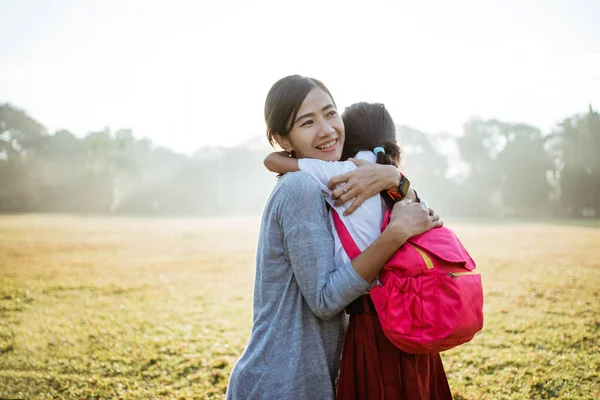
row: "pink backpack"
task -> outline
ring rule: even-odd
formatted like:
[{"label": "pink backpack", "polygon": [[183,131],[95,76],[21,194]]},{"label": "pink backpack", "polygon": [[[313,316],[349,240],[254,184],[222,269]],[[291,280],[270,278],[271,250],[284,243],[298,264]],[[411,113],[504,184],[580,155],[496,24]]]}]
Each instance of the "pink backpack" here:
[{"label": "pink backpack", "polygon": [[[471,340],[483,327],[483,294],[481,276],[472,271],[476,268],[473,260],[452,230],[442,226],[412,238],[395,253],[380,272],[379,277],[380,284],[371,289],[370,295],[379,317],[384,334],[395,346],[405,352],[413,354],[423,354],[436,353],[455,347]],[[332,210],[334,223],[342,244],[348,256],[353,259],[361,253],[359,249],[336,212]],[[391,212],[387,211],[382,226],[383,231],[389,222]]]}]

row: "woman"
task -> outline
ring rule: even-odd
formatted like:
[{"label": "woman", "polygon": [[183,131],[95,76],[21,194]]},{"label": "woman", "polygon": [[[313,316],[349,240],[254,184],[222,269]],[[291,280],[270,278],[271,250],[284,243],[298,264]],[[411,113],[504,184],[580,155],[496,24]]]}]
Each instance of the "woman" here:
[{"label": "woman", "polygon": [[[275,186],[264,208],[258,244],[254,293],[253,327],[247,347],[232,370],[227,395],[227,399],[323,399],[335,397],[335,383],[345,328],[344,308],[368,289],[387,260],[407,239],[442,224],[437,215],[432,215],[418,203],[405,200],[395,205],[389,225],[376,241],[351,262],[336,267],[328,211],[318,183],[304,172],[283,175]],[[268,140],[272,143],[276,142],[300,158],[307,157],[330,161],[340,160],[345,137],[344,127],[330,91],[318,80],[295,75],[282,79],[274,84],[266,98],[265,113]],[[383,190],[397,188],[400,180],[397,170],[392,166],[364,165],[342,178],[348,182],[339,200],[357,199],[347,211],[352,212],[361,202]],[[416,195],[412,190],[408,196],[414,201]]]}]

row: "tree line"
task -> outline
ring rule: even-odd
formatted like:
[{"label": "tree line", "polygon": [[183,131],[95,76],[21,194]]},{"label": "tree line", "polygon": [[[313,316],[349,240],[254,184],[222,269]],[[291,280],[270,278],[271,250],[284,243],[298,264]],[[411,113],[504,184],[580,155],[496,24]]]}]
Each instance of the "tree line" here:
[{"label": "tree line", "polygon": [[[202,148],[191,156],[180,154],[144,138],[138,140],[130,129],[104,130],[78,137],[66,130],[51,132],[23,110],[8,104],[0,104],[0,213],[32,212],[203,216],[259,214],[277,178],[263,167],[263,158],[270,151],[265,138],[257,138],[243,145],[231,148],[217,147]],[[398,135],[403,147],[403,168],[414,186],[441,215],[476,217],[512,216],[519,217],[600,217],[600,115],[590,107],[586,112],[565,119],[549,133],[527,124],[477,119],[467,121],[460,136],[445,134],[428,134],[406,126],[398,126]]]}]

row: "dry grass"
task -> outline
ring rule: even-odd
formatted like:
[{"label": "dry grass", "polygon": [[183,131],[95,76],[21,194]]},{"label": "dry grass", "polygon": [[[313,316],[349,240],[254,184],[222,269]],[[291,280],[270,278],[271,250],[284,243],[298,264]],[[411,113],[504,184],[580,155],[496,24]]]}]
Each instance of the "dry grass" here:
[{"label": "dry grass", "polygon": [[[0,216],[0,398],[221,398],[232,366],[244,347],[250,330],[254,256],[258,226],[258,219],[150,219],[59,216]],[[543,399],[548,398],[587,399],[600,398],[599,356],[600,228],[528,223],[491,225],[463,224],[453,226],[472,253],[484,277],[486,326],[473,342],[442,355],[456,399]]]}]

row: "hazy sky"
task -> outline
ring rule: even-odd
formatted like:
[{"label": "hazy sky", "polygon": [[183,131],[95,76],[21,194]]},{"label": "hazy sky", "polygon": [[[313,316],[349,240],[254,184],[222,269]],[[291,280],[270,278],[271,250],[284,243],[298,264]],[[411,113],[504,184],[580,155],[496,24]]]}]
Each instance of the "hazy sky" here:
[{"label": "hazy sky", "polygon": [[340,108],[360,100],[384,102],[397,122],[426,131],[460,133],[464,121],[473,116],[532,123],[547,131],[563,118],[586,110],[589,103],[600,109],[600,0],[406,1],[182,1],[0,0],[0,102],[9,102],[24,109],[52,131],[63,127],[79,135],[108,126],[112,129],[129,126],[138,137],[147,136],[155,142],[189,153],[204,145],[235,145],[264,134],[263,107],[266,94],[276,79],[295,73],[316,77],[329,86]]}]

